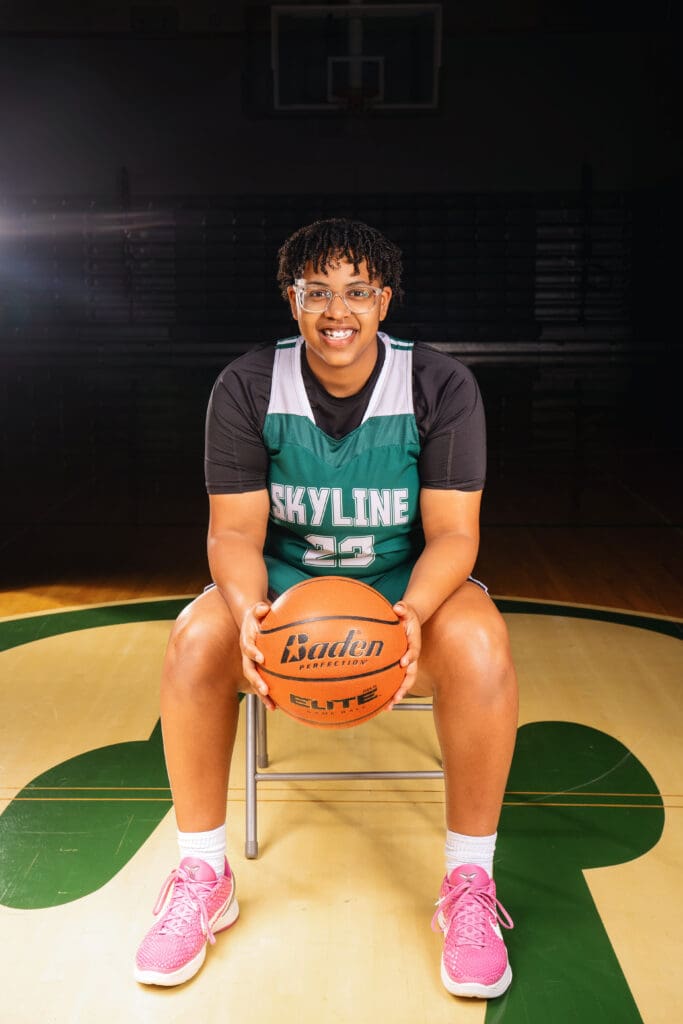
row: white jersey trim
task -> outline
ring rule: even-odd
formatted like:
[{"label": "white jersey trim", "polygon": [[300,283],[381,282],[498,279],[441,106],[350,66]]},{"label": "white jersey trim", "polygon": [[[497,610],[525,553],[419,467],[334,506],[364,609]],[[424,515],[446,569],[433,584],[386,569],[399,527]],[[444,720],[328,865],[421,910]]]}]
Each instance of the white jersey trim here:
[{"label": "white jersey trim", "polygon": [[412,380],[413,344],[408,342],[409,347],[397,347],[389,335],[378,331],[378,337],[385,345],[385,360],[362,421],[365,422],[371,418],[407,414],[414,415]]},{"label": "white jersey trim", "polygon": [[301,347],[304,339],[300,336],[296,338],[277,343],[274,358],[270,399],[266,415],[283,414],[304,417],[315,423],[314,417],[306,391],[301,370]]},{"label": "white jersey trim", "polygon": [[[405,414],[414,415],[412,379],[413,361],[413,344],[404,342],[398,344],[385,333],[378,331],[378,337],[385,347],[385,359],[362,420],[362,424],[372,418]],[[304,342],[302,336],[277,343],[274,358],[272,383],[267,415],[280,414],[304,417],[315,423],[313,414],[301,371],[301,348]]]}]

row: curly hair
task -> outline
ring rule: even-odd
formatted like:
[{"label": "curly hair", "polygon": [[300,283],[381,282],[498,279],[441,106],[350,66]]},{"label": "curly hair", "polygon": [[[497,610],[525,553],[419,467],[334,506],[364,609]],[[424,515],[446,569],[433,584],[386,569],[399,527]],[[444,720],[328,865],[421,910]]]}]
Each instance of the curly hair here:
[{"label": "curly hair", "polygon": [[365,260],[371,278],[376,278],[391,289],[395,298],[400,300],[404,294],[401,285],[402,263],[401,250],[380,232],[361,221],[339,218],[331,218],[314,222],[297,230],[283,243],[278,252],[278,271],[277,278],[283,297],[287,299],[287,287],[303,274],[306,264],[310,263],[316,272],[322,271],[342,258],[353,263],[355,273],[359,273],[359,264]]}]

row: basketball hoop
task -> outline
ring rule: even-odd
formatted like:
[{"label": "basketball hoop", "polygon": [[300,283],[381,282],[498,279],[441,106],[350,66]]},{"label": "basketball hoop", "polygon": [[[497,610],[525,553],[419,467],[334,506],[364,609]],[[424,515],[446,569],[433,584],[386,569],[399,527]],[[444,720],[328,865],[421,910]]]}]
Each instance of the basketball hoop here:
[{"label": "basketball hoop", "polygon": [[271,60],[274,110],[286,112],[320,111],[333,113],[340,111],[357,116],[393,111],[435,109],[438,104],[439,71],[441,62],[441,32],[442,4],[426,2],[417,3],[376,3],[372,2],[273,4],[271,8]]}]

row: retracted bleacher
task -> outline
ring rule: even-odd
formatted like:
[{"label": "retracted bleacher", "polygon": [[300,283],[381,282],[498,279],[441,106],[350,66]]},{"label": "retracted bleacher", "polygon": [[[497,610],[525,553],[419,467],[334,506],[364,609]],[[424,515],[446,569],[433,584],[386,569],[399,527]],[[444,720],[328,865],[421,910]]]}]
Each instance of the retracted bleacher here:
[{"label": "retracted bleacher", "polygon": [[[418,338],[454,354],[475,368],[486,398],[493,465],[539,451],[585,451],[604,441],[637,364],[650,365],[672,343],[652,312],[660,280],[652,266],[665,265],[668,237],[661,193],[590,192],[561,193],[292,196],[141,197],[125,202],[68,198],[4,199],[0,210],[3,226],[0,289],[0,358],[2,362],[2,473],[12,483],[2,513],[12,524],[38,514],[30,498],[38,486],[48,496],[39,513],[55,521],[182,522],[204,514],[201,465],[204,411],[211,384],[224,363],[254,346],[295,329],[275,282],[277,248],[291,231],[316,217],[357,216],[385,231],[404,250],[406,303],[392,309],[387,328],[400,337]],[[650,245],[650,260],[642,259],[643,245]]]}]

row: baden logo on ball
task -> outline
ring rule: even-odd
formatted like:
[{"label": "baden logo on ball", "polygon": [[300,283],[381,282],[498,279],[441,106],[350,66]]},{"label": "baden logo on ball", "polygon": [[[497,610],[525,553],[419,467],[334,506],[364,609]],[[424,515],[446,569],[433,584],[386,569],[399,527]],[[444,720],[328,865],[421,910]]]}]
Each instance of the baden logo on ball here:
[{"label": "baden logo on ball", "polygon": [[291,716],[308,724],[332,728],[353,726],[372,717],[388,705],[406,674],[399,661],[407,649],[405,630],[388,601],[373,588],[359,581],[344,577],[328,576],[301,582],[279,596],[262,622],[257,642],[265,658],[258,668],[268,685],[273,702]]},{"label": "baden logo on ball", "polygon": [[310,637],[307,633],[291,634],[287,639],[280,659],[281,663],[302,662],[300,669],[317,668],[319,664],[329,665],[333,663],[335,667],[344,667],[350,665],[365,664],[370,657],[380,657],[384,646],[384,641],[378,638],[369,640],[364,639],[360,629],[350,629],[344,639],[328,640],[317,640],[309,645]]}]

